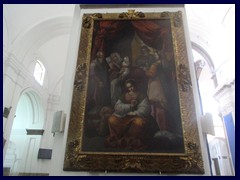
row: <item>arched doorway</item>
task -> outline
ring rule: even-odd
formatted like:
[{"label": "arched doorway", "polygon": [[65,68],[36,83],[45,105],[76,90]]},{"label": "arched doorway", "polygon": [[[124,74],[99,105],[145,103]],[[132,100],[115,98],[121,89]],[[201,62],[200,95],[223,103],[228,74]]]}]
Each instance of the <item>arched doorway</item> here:
[{"label": "arched doorway", "polygon": [[[216,76],[216,71],[213,62],[207,52],[201,47],[195,43],[192,43],[192,49],[194,60],[195,68],[198,84],[199,91],[199,95],[201,100],[202,114],[203,116],[210,113],[211,118],[204,121],[204,126],[208,128],[202,131],[206,137],[206,141],[208,148],[209,152],[209,157],[211,169],[211,174],[215,176],[218,175],[234,175],[234,171],[232,167],[229,152],[229,148],[226,139],[227,138],[223,121],[223,117],[219,116],[221,112],[220,113],[219,107],[221,106],[214,96],[218,83]],[[222,156],[215,156],[214,149],[225,150]],[[221,146],[220,146],[217,139],[221,139]],[[212,120],[211,122],[208,120]]]},{"label": "arched doorway", "polygon": [[19,173],[27,173],[36,172],[37,166],[37,160],[38,150],[40,145],[41,135],[35,135],[27,133],[27,129],[39,130],[43,128],[44,118],[44,114],[41,99],[37,93],[31,90],[32,91],[25,91],[20,97],[18,102],[10,136],[6,154],[3,166],[9,170],[9,175],[19,175]]}]

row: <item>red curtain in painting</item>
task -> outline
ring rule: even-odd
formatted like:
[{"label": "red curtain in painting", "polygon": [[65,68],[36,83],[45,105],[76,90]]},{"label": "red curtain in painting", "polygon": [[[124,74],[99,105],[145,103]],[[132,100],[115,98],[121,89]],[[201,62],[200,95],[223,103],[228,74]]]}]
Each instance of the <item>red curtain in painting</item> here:
[{"label": "red curtain in painting", "polygon": [[108,20],[110,21],[100,21],[99,26],[99,30],[97,30],[95,38],[93,42],[92,57],[94,57],[94,59],[97,52],[97,51],[101,51],[104,52],[105,50],[105,43],[104,41],[107,36],[110,39],[114,39],[117,35],[124,27],[121,22],[122,21],[112,21]]},{"label": "red curtain in painting", "polygon": [[131,22],[134,27],[136,32],[143,42],[149,46],[153,48],[158,49],[159,45],[159,43],[162,43],[164,36],[167,32],[167,28],[158,24],[155,23],[157,22],[145,20],[143,21],[131,21]]},{"label": "red curtain in painting", "polygon": [[[164,26],[162,26],[153,21],[147,20],[134,20],[136,21],[131,21],[131,23],[139,37],[141,38],[144,43],[153,48],[157,49],[159,46],[159,42],[161,42],[168,31],[168,29]],[[106,37],[109,39],[114,39],[123,28],[125,27],[123,21],[112,21],[108,20],[110,21],[100,21],[99,24],[99,28],[96,33],[95,38],[93,42],[92,57],[96,58],[95,57],[97,51],[105,51],[105,43],[104,41]]]}]

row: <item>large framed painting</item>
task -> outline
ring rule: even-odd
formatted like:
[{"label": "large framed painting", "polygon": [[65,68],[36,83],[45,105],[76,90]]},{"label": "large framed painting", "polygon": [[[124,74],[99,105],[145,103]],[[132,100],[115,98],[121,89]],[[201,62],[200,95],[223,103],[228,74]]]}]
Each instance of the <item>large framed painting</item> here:
[{"label": "large framed painting", "polygon": [[142,172],[183,173],[200,174],[204,173],[203,164],[199,139],[187,53],[181,12],[144,13],[133,10],[121,13],[91,14],[83,14],[79,50],[75,73],[71,111],[64,164],[64,171],[92,171],[125,172]]}]

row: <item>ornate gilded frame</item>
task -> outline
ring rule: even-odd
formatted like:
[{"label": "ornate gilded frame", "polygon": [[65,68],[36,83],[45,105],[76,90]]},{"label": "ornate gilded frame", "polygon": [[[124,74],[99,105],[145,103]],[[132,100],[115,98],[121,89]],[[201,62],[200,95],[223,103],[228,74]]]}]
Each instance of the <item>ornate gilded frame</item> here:
[{"label": "ornate gilded frame", "polygon": [[[72,105],[68,133],[64,165],[64,171],[100,171],[135,172],[150,172],[173,173],[203,174],[204,171],[200,145],[192,90],[191,83],[186,45],[181,11],[175,12],[149,13],[135,12],[134,10],[130,10],[126,13],[88,14],[84,14],[83,17],[78,57],[77,62],[77,68],[75,77],[75,81],[79,82],[77,86],[75,85],[73,89]],[[109,19],[113,20],[154,19],[169,19],[171,23],[172,34],[176,72],[180,109],[182,121],[184,148],[184,153],[157,153],[123,152],[86,152],[82,151],[82,141],[84,121],[88,79],[92,45],[93,29],[93,25],[95,21],[107,20]]]}]

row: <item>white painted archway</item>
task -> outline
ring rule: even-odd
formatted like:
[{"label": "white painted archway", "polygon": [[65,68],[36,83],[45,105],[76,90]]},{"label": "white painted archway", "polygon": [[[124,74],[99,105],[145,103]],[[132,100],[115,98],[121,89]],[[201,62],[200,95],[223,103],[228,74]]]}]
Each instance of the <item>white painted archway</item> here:
[{"label": "white painted archway", "polygon": [[42,104],[40,96],[32,90],[23,93],[21,96],[17,105],[17,107],[9,141],[7,148],[7,151],[4,162],[4,167],[10,167],[10,175],[16,175],[20,172],[31,172],[37,169],[37,157],[41,139],[41,135],[27,135],[26,129],[42,129],[44,122],[44,113]]}]

